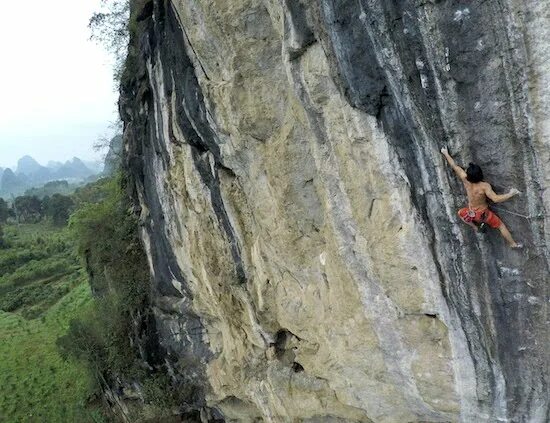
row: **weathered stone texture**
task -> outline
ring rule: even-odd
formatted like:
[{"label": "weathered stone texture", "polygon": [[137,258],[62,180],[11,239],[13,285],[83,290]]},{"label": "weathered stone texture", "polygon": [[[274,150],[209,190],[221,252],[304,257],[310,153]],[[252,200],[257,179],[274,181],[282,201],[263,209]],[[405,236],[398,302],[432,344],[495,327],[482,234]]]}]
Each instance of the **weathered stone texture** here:
[{"label": "weathered stone texture", "polygon": [[[191,369],[207,390],[206,404],[230,421],[379,422],[549,422],[549,345],[550,87],[550,1],[525,0],[422,1],[342,0],[154,0],[150,15],[141,13],[132,47],[138,51],[133,77],[124,84],[120,107],[125,121],[126,164],[133,176],[155,288],[157,324],[176,377]],[[477,161],[498,192],[514,186],[525,193],[502,208],[497,210],[514,235],[528,245],[523,252],[508,250],[496,232],[477,236],[457,220],[456,211],[464,202],[464,191],[438,153],[447,144],[460,162]]]}]

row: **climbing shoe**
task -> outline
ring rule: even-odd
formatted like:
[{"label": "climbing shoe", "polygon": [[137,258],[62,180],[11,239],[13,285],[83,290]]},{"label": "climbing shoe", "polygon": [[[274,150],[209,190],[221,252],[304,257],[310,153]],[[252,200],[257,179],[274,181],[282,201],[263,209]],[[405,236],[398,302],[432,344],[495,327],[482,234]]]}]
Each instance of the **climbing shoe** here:
[{"label": "climbing shoe", "polygon": [[487,223],[483,222],[481,222],[478,226],[478,231],[481,233],[486,233],[488,227]]}]

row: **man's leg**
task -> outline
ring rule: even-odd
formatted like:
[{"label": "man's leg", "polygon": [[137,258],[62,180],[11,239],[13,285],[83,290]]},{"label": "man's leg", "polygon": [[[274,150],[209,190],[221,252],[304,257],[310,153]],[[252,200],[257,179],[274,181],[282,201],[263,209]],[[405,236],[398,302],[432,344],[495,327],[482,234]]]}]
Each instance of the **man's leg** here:
[{"label": "man's leg", "polygon": [[513,238],[510,232],[507,228],[504,223],[501,223],[498,229],[505,240],[506,240],[510,247],[515,248],[519,247],[518,246],[518,245]]}]

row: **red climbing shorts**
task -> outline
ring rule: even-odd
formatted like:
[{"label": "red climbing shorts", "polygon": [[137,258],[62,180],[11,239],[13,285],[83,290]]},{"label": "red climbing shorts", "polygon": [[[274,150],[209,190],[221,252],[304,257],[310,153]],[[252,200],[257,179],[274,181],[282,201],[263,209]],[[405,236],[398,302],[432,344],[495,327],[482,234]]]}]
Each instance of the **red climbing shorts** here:
[{"label": "red climbing shorts", "polygon": [[496,229],[500,227],[502,223],[499,217],[488,208],[479,210],[471,209],[466,207],[459,210],[458,214],[463,221],[467,223],[472,223],[479,224],[483,222],[487,223],[490,227]]}]

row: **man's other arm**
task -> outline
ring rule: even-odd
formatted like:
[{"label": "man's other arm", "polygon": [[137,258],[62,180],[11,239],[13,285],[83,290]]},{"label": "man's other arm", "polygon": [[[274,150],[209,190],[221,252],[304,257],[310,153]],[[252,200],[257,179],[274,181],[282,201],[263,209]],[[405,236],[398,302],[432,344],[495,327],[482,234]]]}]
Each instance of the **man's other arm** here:
[{"label": "man's other arm", "polygon": [[462,168],[456,164],[454,160],[450,155],[447,148],[445,147],[441,149],[441,152],[444,156],[449,164],[457,175],[461,180],[465,180],[467,175],[463,168]]},{"label": "man's other arm", "polygon": [[490,184],[486,184],[487,186],[485,193],[488,198],[495,203],[500,203],[508,200],[516,195],[517,195],[521,192],[513,187],[508,193],[504,194],[500,194],[500,195],[495,193]]}]

